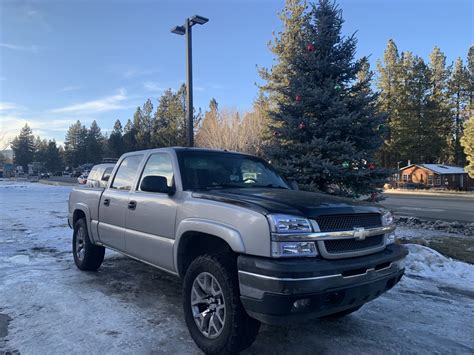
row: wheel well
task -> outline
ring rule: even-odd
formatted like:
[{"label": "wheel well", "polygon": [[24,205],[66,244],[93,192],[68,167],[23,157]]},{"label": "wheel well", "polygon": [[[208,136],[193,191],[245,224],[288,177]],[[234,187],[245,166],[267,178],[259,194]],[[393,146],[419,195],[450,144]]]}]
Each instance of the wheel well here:
[{"label": "wheel well", "polygon": [[188,267],[194,259],[201,255],[208,254],[219,254],[228,253],[233,254],[231,247],[222,239],[213,235],[211,235],[199,232],[186,232],[181,238],[178,249],[177,261],[178,265],[178,272],[180,276],[184,276]]},{"label": "wheel well", "polygon": [[75,224],[79,219],[84,218],[86,217],[84,212],[81,210],[75,210],[73,214],[73,228]]}]

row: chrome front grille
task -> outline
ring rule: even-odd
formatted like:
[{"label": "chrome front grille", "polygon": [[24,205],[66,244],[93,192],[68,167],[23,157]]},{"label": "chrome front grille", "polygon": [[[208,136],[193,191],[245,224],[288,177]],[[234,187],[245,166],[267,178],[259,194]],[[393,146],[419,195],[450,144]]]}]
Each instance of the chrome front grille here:
[{"label": "chrome front grille", "polygon": [[[385,246],[385,238],[384,234],[378,234],[376,235],[368,236],[362,239],[345,237],[337,238],[338,237],[322,240],[317,242],[319,251],[323,257],[331,259],[359,256],[377,252],[383,250]],[[369,229],[382,227],[382,222],[381,215],[377,213],[367,213],[363,214],[329,215],[320,216],[316,218],[319,227],[321,232],[332,232],[353,231],[356,229]]]},{"label": "chrome front grille", "polygon": [[382,226],[381,215],[377,213],[368,213],[364,214],[357,214],[335,215],[328,215],[316,217],[317,222],[321,232],[349,231],[350,231],[357,227],[374,228]]}]

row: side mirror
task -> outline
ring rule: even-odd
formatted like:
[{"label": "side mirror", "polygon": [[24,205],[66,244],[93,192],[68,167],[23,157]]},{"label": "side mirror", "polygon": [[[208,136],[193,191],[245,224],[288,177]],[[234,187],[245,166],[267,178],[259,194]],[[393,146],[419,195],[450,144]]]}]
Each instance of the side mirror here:
[{"label": "side mirror", "polygon": [[167,186],[167,181],[166,177],[162,176],[155,176],[151,175],[145,177],[142,181],[139,188],[143,191],[150,192],[165,193],[172,196],[175,192],[175,188]]},{"label": "side mirror", "polygon": [[105,175],[104,177],[103,175],[102,181],[103,181],[107,182],[110,178],[110,175]]}]

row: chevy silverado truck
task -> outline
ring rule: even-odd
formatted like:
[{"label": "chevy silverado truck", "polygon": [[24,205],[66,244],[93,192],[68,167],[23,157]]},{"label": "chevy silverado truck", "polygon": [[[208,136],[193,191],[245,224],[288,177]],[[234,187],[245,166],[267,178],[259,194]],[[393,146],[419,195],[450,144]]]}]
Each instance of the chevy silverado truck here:
[{"label": "chevy silverado truck", "polygon": [[280,324],[316,317],[339,317],[350,314],[397,284],[403,275],[406,249],[395,242],[393,216],[376,206],[324,194],[295,190],[263,159],[244,154],[213,150],[177,147],[131,152],[123,155],[117,163],[105,188],[75,187],[70,194],[68,221],[73,230],[72,248],[75,263],[80,270],[97,270],[103,261],[105,248],[109,248],[182,278],[184,315],[191,337],[205,353],[234,353],[249,347],[256,338],[261,323]]}]

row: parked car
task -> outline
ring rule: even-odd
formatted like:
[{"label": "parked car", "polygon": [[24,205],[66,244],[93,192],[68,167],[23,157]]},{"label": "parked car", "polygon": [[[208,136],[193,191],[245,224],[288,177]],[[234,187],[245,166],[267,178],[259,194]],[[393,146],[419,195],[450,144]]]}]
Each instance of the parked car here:
[{"label": "parked car", "polygon": [[87,182],[87,177],[89,176],[85,175],[81,175],[77,178],[77,182],[80,184],[86,184]]},{"label": "parked car", "polygon": [[88,176],[86,186],[95,188],[96,187],[106,187],[108,181],[115,165],[116,164],[112,164],[109,163],[105,164],[99,164],[94,166],[91,170]]},{"label": "parked car", "polygon": [[106,247],[161,269],[183,279],[183,303],[185,320],[191,336],[202,351],[208,354],[235,353],[250,346],[258,334],[260,323],[279,324],[319,317],[341,317],[354,312],[398,283],[404,273],[406,249],[395,242],[393,216],[375,205],[318,193],[293,190],[277,172],[262,159],[244,154],[194,148],[163,148],[125,153],[119,160],[106,188],[96,189],[77,187],[72,190],[69,199],[68,223],[73,229],[72,245],[75,264],[80,270],[97,270],[103,262]]},{"label": "parked car", "polygon": [[41,173],[40,176],[41,179],[46,179],[50,178],[50,173]]}]

